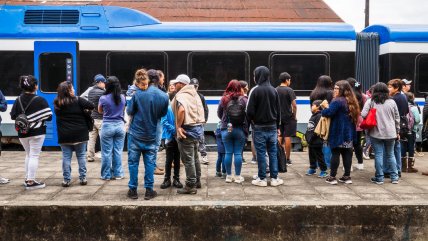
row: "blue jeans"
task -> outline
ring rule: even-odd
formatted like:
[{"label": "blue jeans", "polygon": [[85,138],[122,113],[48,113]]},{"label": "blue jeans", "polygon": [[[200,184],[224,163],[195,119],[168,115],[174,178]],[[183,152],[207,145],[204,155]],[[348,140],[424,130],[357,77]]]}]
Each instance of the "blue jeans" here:
[{"label": "blue jeans", "polygon": [[332,154],[331,149],[329,145],[325,143],[326,144],[323,144],[322,150],[324,158],[325,163],[327,167],[327,169],[330,169],[331,164],[331,160]]},{"label": "blue jeans", "polygon": [[226,153],[222,153],[218,152],[218,157],[216,163],[216,172],[226,173],[226,169],[224,164],[225,154]]},{"label": "blue jeans", "polygon": [[144,187],[147,189],[153,189],[154,179],[154,171],[156,167],[157,142],[156,140],[151,142],[145,142],[136,138],[129,134],[128,137],[128,166],[129,170],[130,178],[128,185],[130,189],[137,189],[138,185],[138,179],[139,161],[142,154],[145,168],[144,183]]},{"label": "blue jeans", "polygon": [[394,154],[394,143],[397,142],[393,139],[379,139],[372,137],[370,137],[372,145],[374,149],[375,157],[375,177],[377,181],[384,181],[384,170],[388,170],[388,174],[389,173],[392,180],[398,180],[398,176],[396,159]]},{"label": "blue jeans", "polygon": [[125,137],[124,123],[122,121],[118,122],[108,122],[104,121],[102,125],[100,137],[101,139],[101,150],[102,154],[101,167],[101,179],[110,179],[113,177],[123,177],[124,175],[122,164],[122,155]]},{"label": "blue jeans", "polygon": [[87,173],[86,164],[86,150],[87,142],[83,142],[75,145],[65,145],[61,144],[62,154],[62,160],[63,176],[65,181],[70,181],[71,179],[71,164],[72,154],[75,150],[79,168],[79,179],[81,180],[85,178],[86,178],[86,171]]},{"label": "blue jeans", "polygon": [[[401,145],[400,141],[394,139],[394,155],[396,162],[396,168],[399,174],[400,172],[401,174],[401,169],[402,165],[401,160]],[[393,170],[387,165],[386,160],[387,159],[384,155],[383,171],[386,173],[391,173]]]},{"label": "blue jeans", "polygon": [[225,157],[224,162],[226,169],[227,176],[232,174],[232,156],[234,156],[235,175],[239,176],[241,174],[242,160],[242,151],[246,140],[244,132],[241,127],[234,127],[230,133],[228,130],[222,130],[221,134],[222,136],[222,140],[224,144],[225,148]]},{"label": "blue jeans", "polygon": [[266,160],[265,154],[267,150],[267,152],[269,157],[270,175],[271,178],[277,178],[278,172],[277,147],[277,131],[276,126],[268,127],[260,127],[254,126],[253,131],[254,146],[255,146],[258,165],[258,177],[263,181],[266,177]]}]

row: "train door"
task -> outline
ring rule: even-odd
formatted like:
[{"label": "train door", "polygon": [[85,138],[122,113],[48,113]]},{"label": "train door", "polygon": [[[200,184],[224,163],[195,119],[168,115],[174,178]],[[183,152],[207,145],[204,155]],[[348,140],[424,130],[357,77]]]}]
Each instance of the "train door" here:
[{"label": "train door", "polygon": [[[37,94],[45,98],[54,113],[54,110],[53,102],[57,94],[57,88],[59,83],[63,81],[72,81],[75,90],[78,90],[78,75],[79,57],[78,59],[79,47],[78,42],[72,41],[35,41],[34,46],[34,75],[39,81],[38,85],[39,87]],[[47,122],[47,131],[44,146],[58,146],[58,142],[56,124],[56,116],[54,115],[52,121]]]}]

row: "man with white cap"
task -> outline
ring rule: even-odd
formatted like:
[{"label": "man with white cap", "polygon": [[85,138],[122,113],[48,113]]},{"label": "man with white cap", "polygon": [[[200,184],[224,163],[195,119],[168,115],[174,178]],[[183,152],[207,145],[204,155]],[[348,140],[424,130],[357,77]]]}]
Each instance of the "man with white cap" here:
[{"label": "man with white cap", "polygon": [[171,104],[172,109],[176,118],[176,123],[177,141],[182,161],[185,167],[186,177],[186,186],[176,191],[181,194],[196,194],[197,192],[196,188],[201,188],[200,178],[201,174],[200,163],[198,153],[199,140],[203,134],[203,125],[205,121],[203,104],[195,88],[190,85],[190,78],[184,74],[180,74],[176,79],[171,81],[175,86],[177,93]]},{"label": "man with white cap", "polygon": [[411,88],[411,86],[412,80],[402,79],[403,84],[402,91],[405,93],[410,92]]}]

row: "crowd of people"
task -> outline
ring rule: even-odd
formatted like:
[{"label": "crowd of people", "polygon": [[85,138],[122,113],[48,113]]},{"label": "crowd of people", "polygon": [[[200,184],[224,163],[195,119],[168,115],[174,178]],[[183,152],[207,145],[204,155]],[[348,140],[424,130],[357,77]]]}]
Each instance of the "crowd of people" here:
[{"label": "crowd of people", "polygon": [[[167,151],[161,190],[174,186],[179,194],[196,194],[201,187],[201,164],[208,164],[204,135],[204,126],[208,119],[208,108],[204,96],[198,91],[199,81],[181,73],[166,86],[163,71],[139,69],[135,72],[133,83],[123,96],[119,79],[113,75],[107,78],[100,74],[94,76],[94,85],[79,97],[75,93],[72,83],[65,81],[59,84],[54,104],[58,141],[62,151],[63,188],[71,185],[71,162],[73,151],[78,159],[79,185],[88,185],[86,163],[95,161],[95,148],[98,136],[100,137],[101,155],[100,178],[105,181],[123,179],[122,154],[126,136],[127,140],[129,179],[127,196],[132,199],[137,199],[139,163],[143,155],[145,199],[149,200],[157,196],[154,186],[154,173],[164,170],[157,166],[157,153],[162,146]],[[370,181],[382,185],[388,177],[393,184],[398,184],[402,172],[416,173],[414,153],[416,137],[422,113],[414,102],[415,97],[410,91],[410,80],[391,79],[387,84],[379,82],[363,93],[360,82],[352,78],[335,82],[327,75],[319,76],[316,86],[310,95],[310,106],[312,114],[308,122],[305,138],[308,144],[309,167],[306,172],[308,176],[317,174],[328,183],[333,185],[340,183],[351,184],[352,159],[354,152],[358,162],[354,167],[359,170],[364,169],[363,159],[367,159],[371,148],[374,152],[376,172]],[[279,75],[280,86],[273,88],[270,70],[264,66],[259,66],[253,71],[255,86],[249,91],[247,82],[234,79],[229,82],[222,96],[216,113],[220,120],[215,131],[218,155],[215,176],[225,179],[226,183],[242,183],[246,179],[241,175],[244,148],[250,135],[253,160],[258,166],[258,173],[252,177],[251,184],[262,187],[283,185],[284,181],[278,175],[278,151],[284,151],[286,165],[291,165],[291,138],[296,135],[297,123],[297,111],[296,96],[292,88],[292,76],[285,71]],[[36,179],[39,158],[46,133],[46,121],[52,120],[52,111],[44,98],[36,95],[38,83],[34,76],[20,76],[19,83],[23,93],[16,99],[10,114],[15,123],[19,139],[25,150],[25,189],[44,188],[46,184]],[[0,91],[0,111],[7,111],[7,102]],[[184,166],[186,176],[183,184],[180,180],[180,161]],[[341,159],[343,164],[343,175],[336,179]],[[5,184],[10,181],[2,176],[0,183]],[[428,108],[424,108],[424,121],[428,115]],[[376,124],[367,124],[374,120]],[[363,137],[366,144],[362,146]]]}]

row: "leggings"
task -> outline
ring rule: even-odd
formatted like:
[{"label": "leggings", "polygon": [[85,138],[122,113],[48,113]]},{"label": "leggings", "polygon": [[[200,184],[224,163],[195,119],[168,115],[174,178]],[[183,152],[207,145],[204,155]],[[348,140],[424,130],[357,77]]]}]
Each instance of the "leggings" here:
[{"label": "leggings", "polygon": [[350,171],[352,163],[352,155],[353,153],[352,148],[332,148],[331,169],[331,171],[330,176],[334,177],[336,176],[340,161],[340,156],[341,154],[343,160],[343,164],[345,171],[344,176],[350,176]]}]

